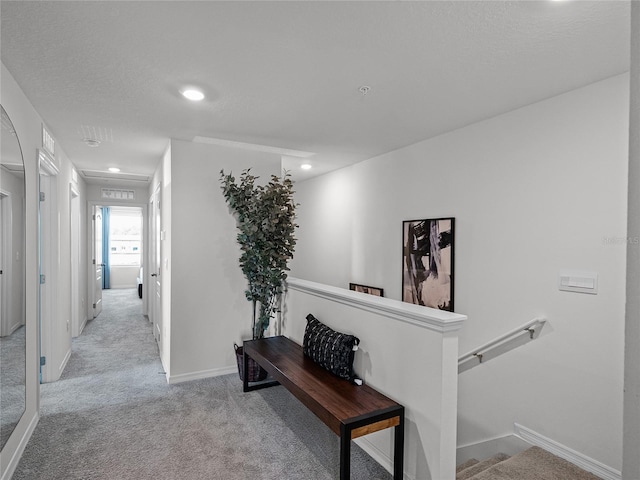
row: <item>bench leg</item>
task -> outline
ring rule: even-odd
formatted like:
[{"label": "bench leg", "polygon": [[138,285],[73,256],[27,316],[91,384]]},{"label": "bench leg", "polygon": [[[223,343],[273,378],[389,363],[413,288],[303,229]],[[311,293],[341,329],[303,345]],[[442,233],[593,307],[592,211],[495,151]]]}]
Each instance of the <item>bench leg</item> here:
[{"label": "bench leg", "polygon": [[249,356],[245,353],[243,348],[243,392],[247,392],[249,391],[248,380],[248,364]]},{"label": "bench leg", "polygon": [[351,453],[350,449],[351,445],[351,430],[346,425],[342,424],[341,426],[340,445],[340,480],[350,480],[350,461]]},{"label": "bench leg", "polygon": [[394,480],[403,480],[403,470],[404,448],[404,411],[400,417],[400,423],[394,429]]}]

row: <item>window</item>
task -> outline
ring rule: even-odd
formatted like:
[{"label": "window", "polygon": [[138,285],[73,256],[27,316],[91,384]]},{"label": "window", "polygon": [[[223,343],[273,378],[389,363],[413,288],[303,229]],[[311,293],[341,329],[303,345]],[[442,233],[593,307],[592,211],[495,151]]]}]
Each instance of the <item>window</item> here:
[{"label": "window", "polygon": [[111,207],[110,226],[110,266],[140,266],[142,258],[142,212],[140,208],[132,207]]}]

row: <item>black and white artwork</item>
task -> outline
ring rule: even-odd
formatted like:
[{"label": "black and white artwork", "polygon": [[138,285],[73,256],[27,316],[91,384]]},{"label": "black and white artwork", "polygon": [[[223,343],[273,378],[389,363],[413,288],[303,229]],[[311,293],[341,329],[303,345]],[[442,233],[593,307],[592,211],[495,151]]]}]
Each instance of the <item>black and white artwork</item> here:
[{"label": "black and white artwork", "polygon": [[454,271],[454,218],[440,218],[434,219],[403,221],[403,301],[415,304],[449,311],[453,311],[454,289],[453,277]]},{"label": "black and white artwork", "polygon": [[382,297],[384,296],[384,292],[383,288],[373,287],[354,283],[350,283],[349,286],[350,290]]}]

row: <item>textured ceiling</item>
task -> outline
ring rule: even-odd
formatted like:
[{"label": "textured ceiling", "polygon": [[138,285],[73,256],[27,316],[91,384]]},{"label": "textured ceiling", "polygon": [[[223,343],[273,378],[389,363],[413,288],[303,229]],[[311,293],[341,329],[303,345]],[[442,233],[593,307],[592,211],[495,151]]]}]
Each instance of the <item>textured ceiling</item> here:
[{"label": "textured ceiling", "polygon": [[[216,142],[240,142],[294,150],[289,166],[296,166],[296,151],[308,152],[316,174],[384,153],[623,72],[629,69],[629,1],[514,1],[321,2],[113,1],[1,1],[1,58],[51,130],[59,144],[80,170],[102,170],[117,165],[126,173],[151,175],[170,138]],[[201,87],[208,98],[197,105],[183,100],[177,90],[189,84]],[[98,148],[89,148],[82,140],[94,136],[102,142]],[[358,90],[364,84],[371,88],[364,97]]]}]

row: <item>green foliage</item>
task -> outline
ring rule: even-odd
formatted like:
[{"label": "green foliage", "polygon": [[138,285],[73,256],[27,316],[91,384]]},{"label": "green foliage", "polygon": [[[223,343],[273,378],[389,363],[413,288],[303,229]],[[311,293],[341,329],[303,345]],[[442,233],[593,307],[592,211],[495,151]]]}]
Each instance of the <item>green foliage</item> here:
[{"label": "green foliage", "polygon": [[[248,287],[245,293],[248,300],[253,302],[254,312],[253,339],[262,338],[276,307],[276,302],[283,289],[283,282],[287,279],[288,261],[293,257],[296,241],[295,234],[295,211],[296,205],[293,199],[293,183],[288,172],[281,177],[272,174],[270,181],[265,185],[256,185],[257,177],[250,174],[250,168],[242,172],[238,181],[230,174],[226,174],[221,169],[220,176],[221,186],[225,199],[236,219],[238,231],[237,240],[241,247],[240,266],[248,282]],[[255,313],[256,303],[260,306],[257,321]]]}]

